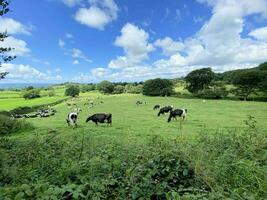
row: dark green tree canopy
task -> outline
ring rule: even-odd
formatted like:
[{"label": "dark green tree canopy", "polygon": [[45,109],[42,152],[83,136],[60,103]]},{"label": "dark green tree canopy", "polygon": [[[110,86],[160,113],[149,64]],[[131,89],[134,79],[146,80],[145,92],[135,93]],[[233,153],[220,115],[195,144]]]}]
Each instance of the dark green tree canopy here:
[{"label": "dark green tree canopy", "polygon": [[[5,31],[4,33],[0,33],[0,67],[2,67],[2,63],[8,62],[14,59],[16,57],[14,56],[7,55],[5,54],[12,50],[12,48],[8,47],[2,47],[1,42],[3,42],[8,36],[8,35]],[[5,0],[0,0],[0,16],[2,16],[8,12],[9,12],[9,1]],[[1,72],[0,70],[0,80],[4,78],[9,73],[7,72]]]},{"label": "dark green tree canopy", "polygon": [[80,90],[79,86],[75,85],[72,85],[68,86],[68,87],[65,91],[65,95],[68,96],[74,97],[79,95],[80,91]]},{"label": "dark green tree canopy", "polygon": [[170,80],[166,79],[155,78],[157,79],[153,79],[145,81],[143,87],[143,93],[144,95],[153,96],[166,96],[164,95],[170,96],[173,92],[173,84]]},{"label": "dark green tree canopy", "polygon": [[185,78],[186,81],[188,85],[187,88],[189,92],[197,94],[195,93],[197,93],[210,85],[213,79],[215,79],[215,73],[210,69],[212,68],[203,68],[201,69],[195,70],[189,73]]},{"label": "dark green tree canopy", "polygon": [[103,81],[99,83],[98,86],[99,91],[105,94],[112,94],[114,90],[114,84],[108,81]]},{"label": "dark green tree canopy", "polygon": [[236,88],[234,91],[237,95],[244,98],[245,101],[249,95],[259,89],[264,77],[262,72],[255,70],[248,70],[246,71],[241,71],[240,73],[236,73],[233,80],[233,84]]}]

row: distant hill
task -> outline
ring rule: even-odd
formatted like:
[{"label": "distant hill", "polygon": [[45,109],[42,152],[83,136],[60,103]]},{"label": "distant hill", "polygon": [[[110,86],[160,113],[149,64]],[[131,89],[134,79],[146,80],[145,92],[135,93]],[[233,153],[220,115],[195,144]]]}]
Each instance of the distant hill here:
[{"label": "distant hill", "polygon": [[236,74],[244,71],[262,71],[267,73],[267,62],[265,62],[256,67],[252,68],[244,69],[240,69],[228,71],[225,72],[220,74],[220,76],[222,79],[223,80],[227,81],[231,81]]}]

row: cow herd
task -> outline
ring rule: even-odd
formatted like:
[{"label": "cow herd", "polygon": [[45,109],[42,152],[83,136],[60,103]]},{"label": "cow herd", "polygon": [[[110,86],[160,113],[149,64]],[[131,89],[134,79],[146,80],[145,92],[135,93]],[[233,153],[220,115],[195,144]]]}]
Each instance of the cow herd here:
[{"label": "cow herd", "polygon": [[53,108],[52,109],[49,105],[47,108],[38,109],[35,113],[29,114],[12,114],[11,117],[14,118],[34,118],[39,117],[44,118],[48,117],[53,116],[55,115],[57,111]]},{"label": "cow herd", "polygon": [[[174,109],[174,107],[172,106],[166,106],[162,107],[158,104],[153,107],[153,110],[157,110],[159,109],[157,116],[163,115],[169,113],[169,116],[167,122],[169,122],[173,119],[177,120],[177,116],[178,117],[183,120],[184,120],[187,114],[187,109]],[[110,113],[97,113],[88,117],[85,122],[87,123],[87,122],[91,121],[95,123],[95,125],[98,125],[100,123],[106,123],[111,126],[112,124],[112,114]],[[77,127],[77,124],[79,112],[81,112],[81,109],[79,108],[75,108],[74,111],[69,113],[66,120],[68,125],[68,126],[72,126],[73,128]],[[136,101],[136,105],[146,105],[146,102],[144,101]],[[85,105],[90,105],[89,108],[91,108],[94,104],[92,100],[89,100],[89,102],[84,104]],[[100,102],[103,103],[103,101]]]}]

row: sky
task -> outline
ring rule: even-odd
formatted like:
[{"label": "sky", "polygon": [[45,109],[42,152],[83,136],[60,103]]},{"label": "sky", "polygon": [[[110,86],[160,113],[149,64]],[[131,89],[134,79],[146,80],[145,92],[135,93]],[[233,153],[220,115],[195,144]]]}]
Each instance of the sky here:
[{"label": "sky", "polygon": [[263,62],[267,61],[267,0],[116,0],[12,0],[10,4],[11,11],[0,18],[0,32],[6,32],[10,35],[4,42],[0,42],[0,47],[14,47],[8,55],[17,55],[16,59],[9,63],[2,64],[0,71],[6,71],[10,72],[0,83],[53,83],[70,82],[95,83],[105,80],[116,82],[123,81],[131,82],[136,81],[141,81],[153,78],[175,78],[184,76],[192,70],[210,66],[216,73],[234,69],[254,67]]}]

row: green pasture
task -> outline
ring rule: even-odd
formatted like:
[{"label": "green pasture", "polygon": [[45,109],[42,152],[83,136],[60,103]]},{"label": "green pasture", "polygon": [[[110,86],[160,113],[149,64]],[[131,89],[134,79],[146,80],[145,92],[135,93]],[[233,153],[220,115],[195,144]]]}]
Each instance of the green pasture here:
[{"label": "green pasture", "polygon": [[30,106],[28,107],[35,106],[49,104],[65,98],[67,97],[55,96],[53,97],[44,97],[35,99],[27,100],[23,99],[25,98],[0,98],[0,110],[4,110],[8,111],[18,107]]},{"label": "green pasture", "polygon": [[[197,134],[203,129],[207,130],[234,129],[238,131],[245,127],[244,120],[246,120],[248,115],[254,116],[257,121],[257,126],[260,131],[266,132],[267,128],[267,104],[260,102],[250,102],[222,100],[214,100],[186,99],[170,97],[148,97],[140,95],[127,94],[119,95],[102,95],[93,92],[91,93],[85,93],[78,99],[70,102],[75,102],[82,111],[79,115],[78,124],[78,128],[73,130],[72,128],[68,127],[65,121],[68,113],[74,110],[75,106],[69,108],[65,102],[57,105],[54,108],[58,111],[55,116],[47,118],[27,119],[37,128],[33,131],[42,134],[47,134],[47,130],[50,128],[57,130],[60,134],[66,135],[73,134],[79,134],[84,133],[96,137],[111,137],[121,139],[127,139],[129,143],[133,137],[141,141],[148,137],[158,135],[168,138],[173,138],[179,136],[193,136]],[[182,129],[180,129],[179,120],[167,123],[168,114],[157,117],[158,111],[153,110],[154,104],[167,105],[172,105],[176,108],[188,108],[188,115],[186,119],[182,124]],[[112,113],[113,119],[113,123],[112,127],[107,127],[106,124],[102,124],[97,127],[92,122],[85,123],[86,118],[90,115],[103,112]],[[89,99],[93,100],[95,105],[92,109],[83,104]],[[138,100],[145,101],[148,104],[138,106],[134,103]],[[36,101],[42,104],[50,98],[43,98]],[[33,100],[25,101],[25,105],[33,105]],[[101,100],[105,103],[99,104]],[[27,132],[27,136],[32,135]]]}]

